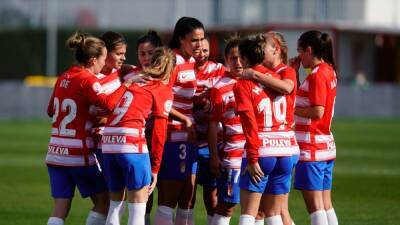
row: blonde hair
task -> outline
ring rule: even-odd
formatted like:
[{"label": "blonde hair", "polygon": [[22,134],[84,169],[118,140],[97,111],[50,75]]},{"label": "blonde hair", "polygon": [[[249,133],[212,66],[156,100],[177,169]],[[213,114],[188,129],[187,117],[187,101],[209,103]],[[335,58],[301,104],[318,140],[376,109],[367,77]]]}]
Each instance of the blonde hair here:
[{"label": "blonde hair", "polygon": [[88,34],[84,34],[76,32],[75,34],[70,37],[67,41],[67,45],[69,48],[74,50],[75,55],[75,59],[81,64],[87,64],[91,58],[98,58],[102,53],[103,48],[105,48],[105,43],[100,39],[95,37]]},{"label": "blonde hair", "polygon": [[279,47],[281,51],[281,59],[285,65],[286,63],[287,65],[288,57],[288,47],[286,42],[282,34],[278,32],[272,31],[265,33],[265,36],[268,43],[271,43],[274,47],[279,46]]},{"label": "blonde hair", "polygon": [[176,61],[176,57],[174,52],[170,49],[166,47],[159,47],[154,50],[154,53],[152,57],[152,61],[150,66],[143,69],[143,75],[148,76],[149,76],[154,79],[165,81],[169,81],[170,75],[175,66]]}]

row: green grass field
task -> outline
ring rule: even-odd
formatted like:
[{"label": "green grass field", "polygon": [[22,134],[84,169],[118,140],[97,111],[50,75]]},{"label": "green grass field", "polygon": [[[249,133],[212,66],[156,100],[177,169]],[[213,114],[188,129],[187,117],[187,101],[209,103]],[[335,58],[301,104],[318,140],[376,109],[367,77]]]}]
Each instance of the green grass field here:
[{"label": "green grass field", "polygon": [[[349,225],[400,225],[400,119],[387,119],[383,120],[371,119],[354,120],[346,119],[338,119],[334,121],[333,127],[338,151],[338,155],[335,167],[333,196],[335,209],[338,215],[340,224]],[[52,208],[47,172],[44,162],[49,136],[50,121],[0,121],[0,128],[0,225],[34,225],[45,224]],[[82,199],[76,194],[70,215],[65,223],[70,225],[84,224],[90,205],[89,200]],[[300,193],[292,190],[290,201],[290,210],[297,225],[304,225],[309,224],[309,218],[306,212]],[[201,188],[198,188],[198,196],[195,210],[196,216],[196,225],[205,224],[206,218],[201,196]],[[237,224],[238,212],[230,224]]]}]

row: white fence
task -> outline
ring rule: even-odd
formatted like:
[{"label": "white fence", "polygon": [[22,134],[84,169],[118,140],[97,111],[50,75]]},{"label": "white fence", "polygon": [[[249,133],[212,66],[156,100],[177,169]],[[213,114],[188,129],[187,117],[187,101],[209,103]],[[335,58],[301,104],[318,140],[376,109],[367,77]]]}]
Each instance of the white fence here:
[{"label": "white fence", "polygon": [[[388,84],[377,84],[362,88],[346,84],[338,86],[338,92],[335,110],[335,117],[400,117],[400,86]],[[43,118],[47,117],[46,112],[48,101],[51,94],[51,88],[35,87],[28,87],[19,82],[2,82],[0,85],[0,119],[15,118],[19,119],[32,118]]]}]

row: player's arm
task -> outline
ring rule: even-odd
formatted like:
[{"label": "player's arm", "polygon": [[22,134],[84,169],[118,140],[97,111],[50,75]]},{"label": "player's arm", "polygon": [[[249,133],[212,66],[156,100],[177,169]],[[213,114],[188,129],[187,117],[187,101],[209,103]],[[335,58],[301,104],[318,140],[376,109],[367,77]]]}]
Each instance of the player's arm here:
[{"label": "player's arm", "polygon": [[244,74],[244,77],[247,77],[256,81],[280,93],[286,95],[284,94],[289,94],[293,91],[295,83],[290,79],[280,79],[273,77],[270,73],[266,73],[264,74],[258,71],[256,71],[250,68],[251,69],[246,69],[243,74]]},{"label": "player's arm", "polygon": [[309,107],[296,107],[295,110],[295,115],[307,118],[314,119],[321,119],[323,116],[325,107],[323,106],[313,106]]},{"label": "player's arm", "polygon": [[104,94],[101,84],[98,82],[97,78],[92,77],[86,80],[84,84],[84,93],[91,103],[103,108],[109,111],[112,111],[115,107],[118,102],[127,89],[127,86],[131,85],[125,83],[112,93],[108,95]]},{"label": "player's arm", "polygon": [[54,95],[55,89],[54,89],[52,94],[49,100],[48,106],[47,109],[47,114],[50,118],[51,117],[54,115]]},{"label": "player's arm", "polygon": [[172,108],[170,112],[170,116],[172,116],[172,118],[177,120],[185,124],[187,128],[190,127],[194,126],[193,125],[192,120],[191,122],[190,118],[185,115],[181,113],[177,110],[173,108]]},{"label": "player's arm", "polygon": [[237,85],[241,83],[240,80],[235,86],[234,91],[236,103],[236,109],[240,117],[241,122],[244,135],[246,139],[245,150],[246,151],[248,164],[244,171],[249,173],[251,177],[254,182],[259,182],[264,175],[258,163],[259,154],[258,153],[259,146],[258,129],[256,119],[252,105],[252,98],[251,89],[245,85]]},{"label": "player's arm", "polygon": [[168,119],[163,117],[158,116],[154,116],[154,128],[152,131],[152,152],[151,150],[152,157],[152,173],[157,174],[158,174],[160,167],[164,145],[166,138],[166,133],[167,129]]},{"label": "player's arm", "polygon": [[218,154],[218,146],[217,148],[218,140],[218,124],[221,119],[222,111],[222,100],[220,95],[217,90],[213,88],[211,91],[210,98],[212,106],[212,110],[211,119],[209,120],[208,127],[207,136],[208,144],[210,152],[210,169],[213,174],[217,177],[219,177],[221,173],[222,169],[221,165],[221,161]]}]

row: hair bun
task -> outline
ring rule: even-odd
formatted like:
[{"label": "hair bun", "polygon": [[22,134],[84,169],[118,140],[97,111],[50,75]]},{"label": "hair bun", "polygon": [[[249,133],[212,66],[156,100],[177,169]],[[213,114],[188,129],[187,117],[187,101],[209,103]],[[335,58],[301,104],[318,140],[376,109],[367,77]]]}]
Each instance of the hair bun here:
[{"label": "hair bun", "polygon": [[67,44],[68,42],[68,47],[74,49],[75,49],[82,46],[84,43],[85,39],[85,35],[83,34],[75,33],[71,38],[70,37],[68,41]]}]

